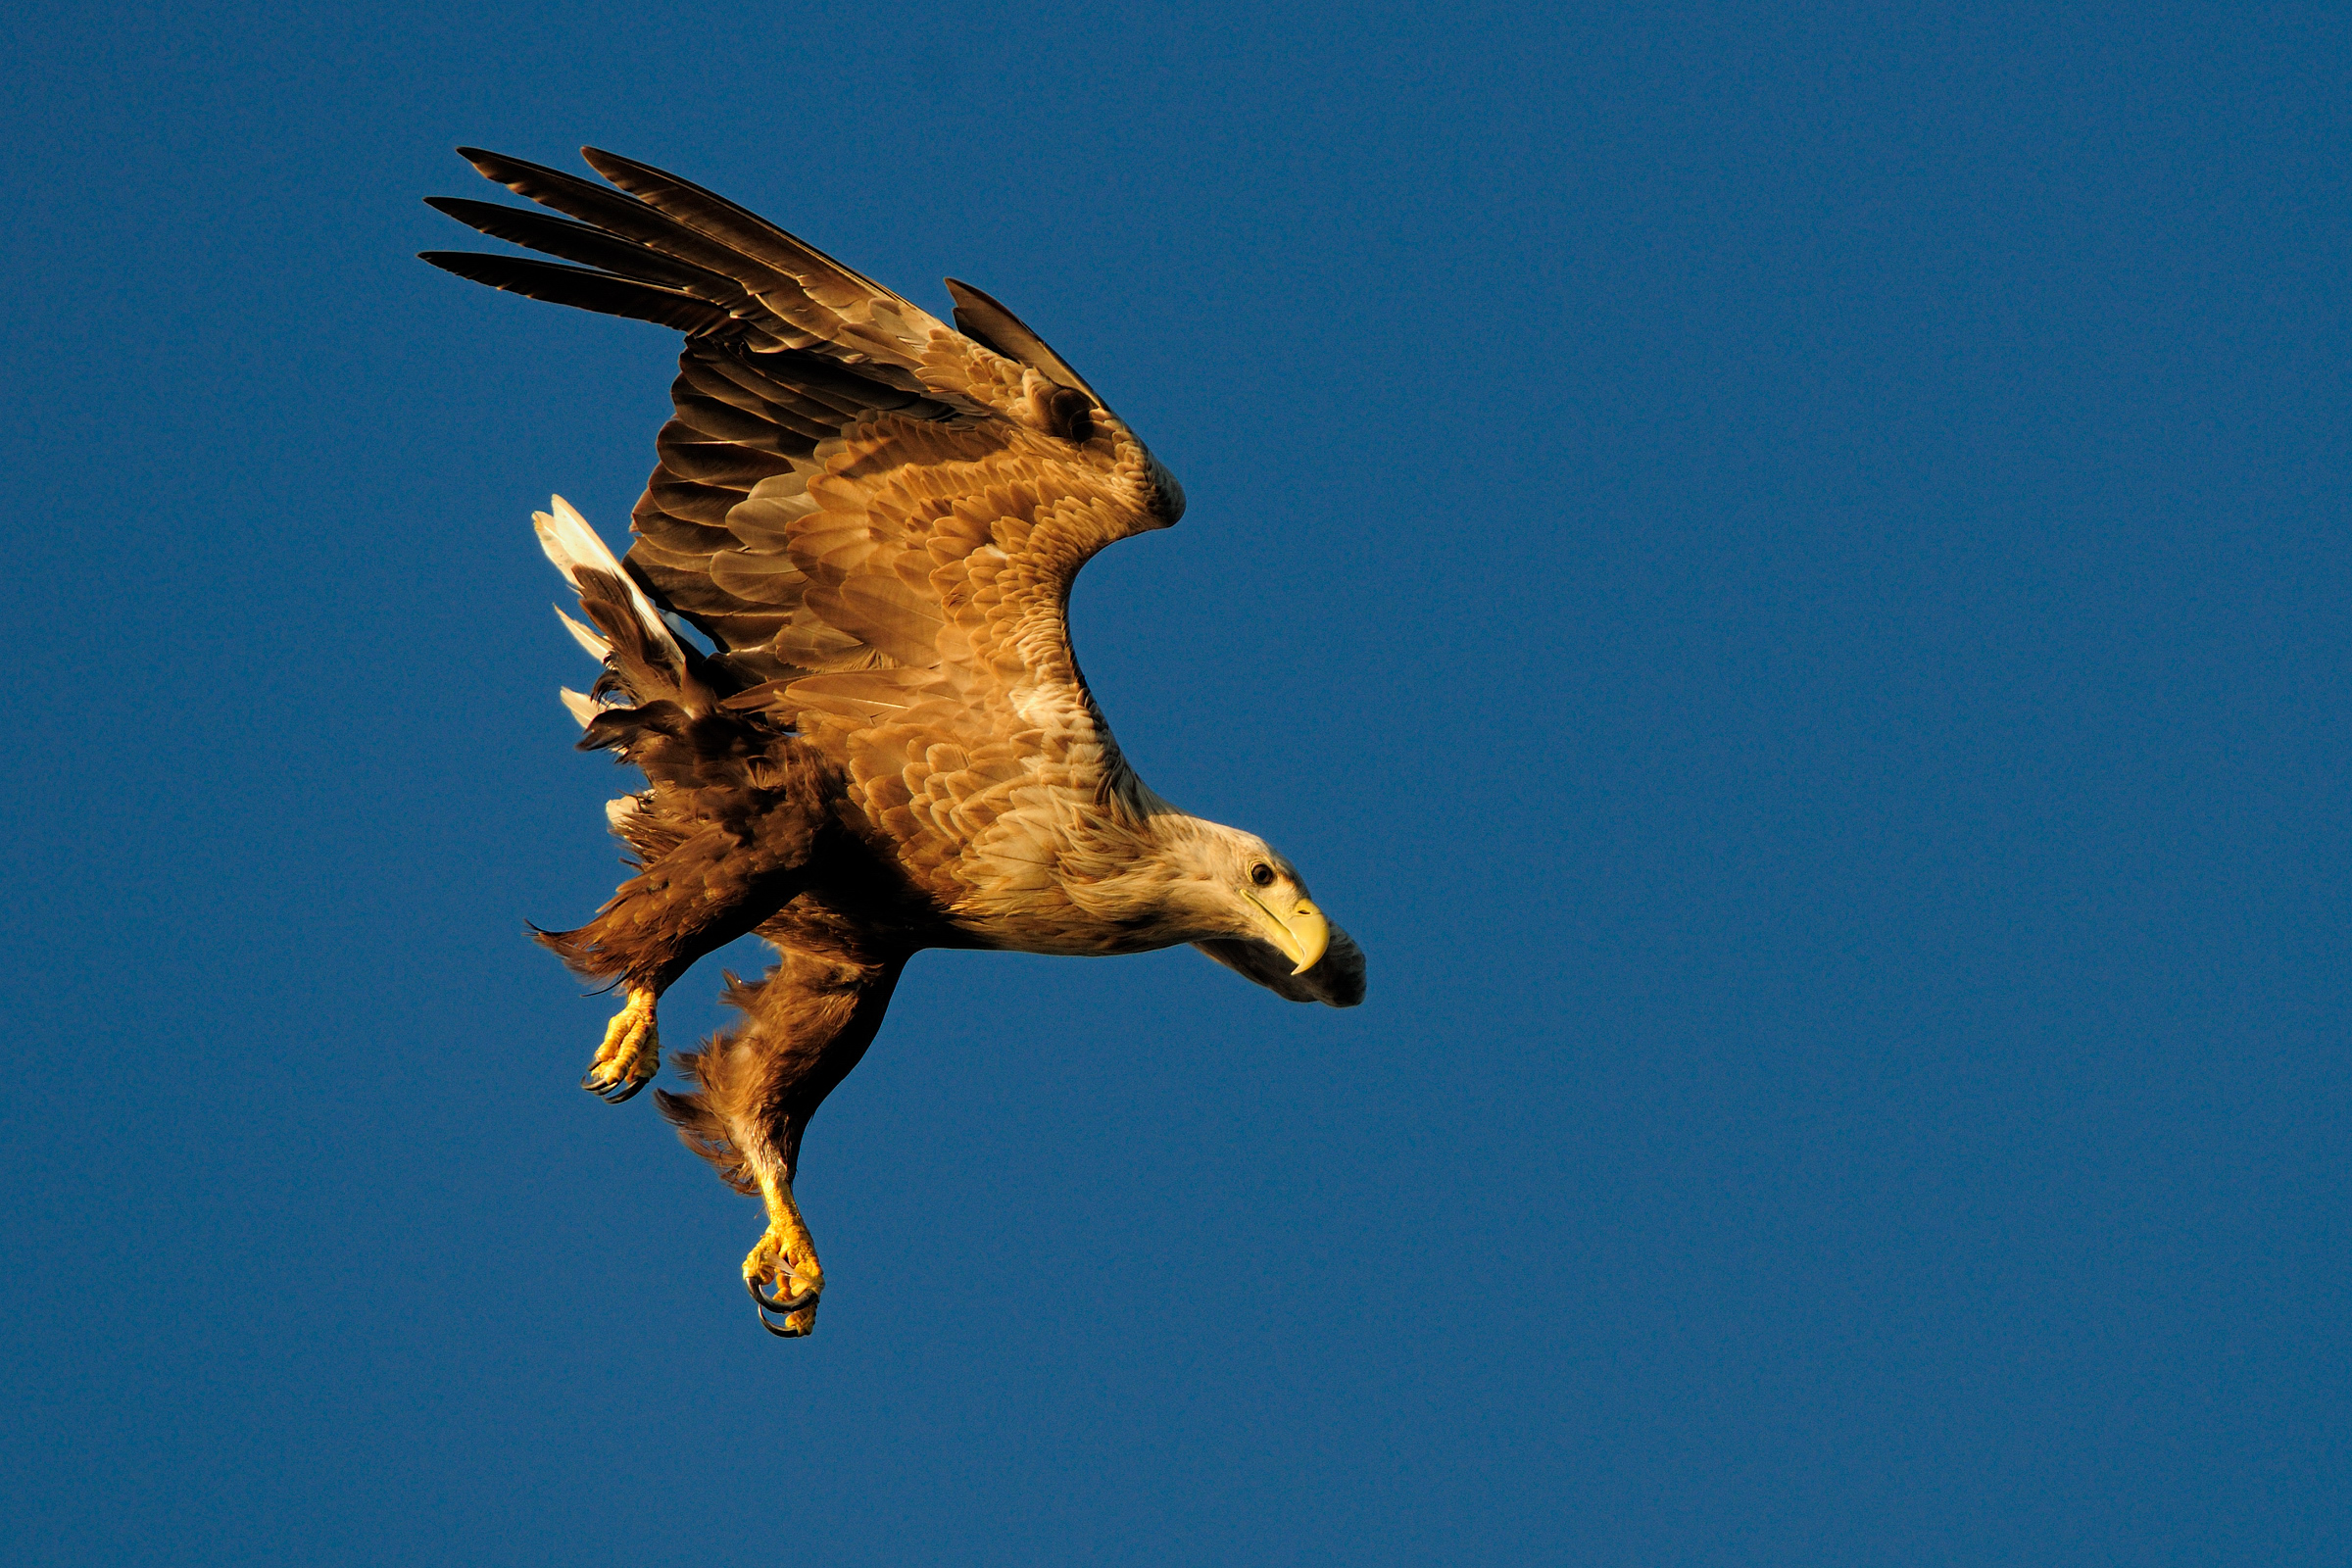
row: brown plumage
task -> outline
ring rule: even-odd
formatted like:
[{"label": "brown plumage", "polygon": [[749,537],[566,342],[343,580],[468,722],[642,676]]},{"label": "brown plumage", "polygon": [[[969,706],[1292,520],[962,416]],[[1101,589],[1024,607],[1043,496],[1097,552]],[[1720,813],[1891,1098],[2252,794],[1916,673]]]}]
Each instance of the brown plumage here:
[{"label": "brown plumage", "polygon": [[[1156,796],[1129,768],[1079,673],[1065,624],[1070,581],[1089,557],[1113,541],[1175,522],[1185,504],[1177,483],[1077,373],[999,303],[953,279],[954,327],[720,197],[647,166],[590,149],[583,156],[611,186],[485,152],[461,149],[481,173],[562,216],[450,198],[431,205],[480,231],[580,266],[479,253],[426,252],[431,264],[501,289],[679,328],[687,343],[624,565],[560,499],[538,520],[544,548],[576,588],[593,628],[571,628],[605,666],[592,695],[565,693],[590,749],[612,749],[649,782],[610,811],[639,869],[585,927],[540,937],[580,974],[617,982],[626,999],[583,1085],[616,1102],[634,1095],[658,1069],[655,1000],[705,954],[755,931],[781,955],[765,977],[726,989],[744,1020],[678,1063],[696,1090],[655,1097],[690,1147],[767,1206],[769,1227],[743,1272],[771,1331],[808,1333],[823,1279],[790,1189],[807,1120],[871,1043],[905,961],[926,946],[1108,956],[1187,943],[1288,999],[1352,1006],[1364,995],[1363,956],[1310,902],[1297,868],[1254,836],[1185,814]],[[671,632],[666,611],[710,639],[709,656]]]}]

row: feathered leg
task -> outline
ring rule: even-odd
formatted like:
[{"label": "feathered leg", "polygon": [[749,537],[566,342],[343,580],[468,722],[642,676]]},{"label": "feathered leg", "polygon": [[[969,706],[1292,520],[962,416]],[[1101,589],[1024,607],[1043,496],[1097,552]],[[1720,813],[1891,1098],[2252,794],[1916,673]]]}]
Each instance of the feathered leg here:
[{"label": "feathered leg", "polygon": [[803,1133],[815,1109],[872,1044],[906,955],[877,955],[848,941],[807,910],[790,909],[763,933],[781,949],[780,962],[757,983],[730,978],[724,1001],[745,1012],[745,1021],[677,1062],[699,1091],[682,1097],[657,1091],[657,1101],[688,1146],[711,1161],[737,1190],[759,1195],[767,1210],[767,1229],[743,1263],[743,1276],[769,1332],[791,1338],[810,1333],[824,1278],[811,1238],[798,1208],[792,1189]]},{"label": "feathered leg", "polygon": [[[619,981],[625,1004],[612,1021],[581,1086],[615,1103],[629,1099],[656,1075],[660,1059],[655,1008],[661,994],[702,956],[756,929],[795,894],[821,819],[808,788],[678,791],[657,784],[644,807],[616,825],[649,860],[583,928],[537,937],[580,975]],[[666,838],[658,831],[671,820],[679,824]],[[718,820],[698,824],[687,811]]]}]

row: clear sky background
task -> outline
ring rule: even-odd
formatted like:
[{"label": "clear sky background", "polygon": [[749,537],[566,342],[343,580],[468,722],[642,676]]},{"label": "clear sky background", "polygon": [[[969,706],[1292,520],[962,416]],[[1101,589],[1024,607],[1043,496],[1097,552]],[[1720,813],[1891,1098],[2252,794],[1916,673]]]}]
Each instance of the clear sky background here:
[{"label": "clear sky background", "polygon": [[[2348,1560],[2346,789],[2352,43],[2341,7],[457,6],[23,6],[0,21],[10,722],[11,1088],[0,1113],[0,1508],[13,1560],[31,1563],[2322,1564]],[[801,1189],[830,1279],[814,1340],[762,1335],[736,1278],[760,1217],[677,1146],[647,1098],[612,1110],[573,1088],[609,1012],[522,933],[583,918],[617,877],[600,807],[626,779],[578,754],[554,689],[583,681],[526,515],[559,489],[617,542],[667,409],[671,335],[476,289],[412,259],[470,239],[417,198],[497,195],[448,151],[462,141],[563,164],[585,142],[676,168],[943,312],[945,272],[998,293],[1099,385],[1189,487],[1184,523],[1106,553],[1078,585],[1079,650],[1126,749],[1162,794],[1281,844],[1371,955],[1371,1000],[1352,1013],[1289,1005],[1184,952],[1110,962],[930,954],[911,966],[877,1048],[814,1122]],[[720,1023],[714,960],[665,1004],[672,1048]]]}]

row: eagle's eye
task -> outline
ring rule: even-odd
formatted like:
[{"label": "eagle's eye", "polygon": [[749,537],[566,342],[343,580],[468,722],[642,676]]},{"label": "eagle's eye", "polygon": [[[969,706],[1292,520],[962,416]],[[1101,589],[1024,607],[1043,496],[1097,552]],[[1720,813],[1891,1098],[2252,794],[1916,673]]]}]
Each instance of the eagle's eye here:
[{"label": "eagle's eye", "polygon": [[1250,874],[1251,882],[1256,886],[1262,888],[1270,886],[1275,879],[1275,874],[1268,864],[1260,862],[1252,866]]}]

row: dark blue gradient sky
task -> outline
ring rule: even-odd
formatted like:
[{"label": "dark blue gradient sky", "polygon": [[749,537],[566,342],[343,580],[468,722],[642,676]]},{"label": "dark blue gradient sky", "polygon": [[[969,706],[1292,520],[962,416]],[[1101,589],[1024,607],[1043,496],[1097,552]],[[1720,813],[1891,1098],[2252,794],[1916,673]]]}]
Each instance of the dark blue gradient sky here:
[{"label": "dark blue gradient sky", "polygon": [[[2347,1560],[2346,781],[2352,44],[2340,7],[58,7],[31,2],[6,19],[6,611],[13,666],[12,1091],[0,1112],[0,1502],[23,1563],[2334,1564]],[[666,410],[670,336],[475,289],[411,259],[466,238],[417,198],[494,194],[447,150],[462,141],[559,163],[585,141],[677,168],[942,311],[950,271],[1004,298],[1102,388],[1189,487],[1186,520],[1098,560],[1075,599],[1081,656],[1130,754],[1164,795],[1282,844],[1372,956],[1372,1000],[1353,1013],[1289,1006],[1185,952],[1102,963],[949,954],[916,960],[874,1052],[814,1123],[802,1189],[831,1283],[812,1342],[760,1335],[735,1272],[760,1224],[638,1102],[614,1111],[573,1088],[607,1012],[521,933],[577,922],[612,885],[609,763],[575,755],[554,688],[581,681],[526,514],[559,489],[617,541]],[[719,1023],[712,961],[666,1005],[672,1047]]]}]

